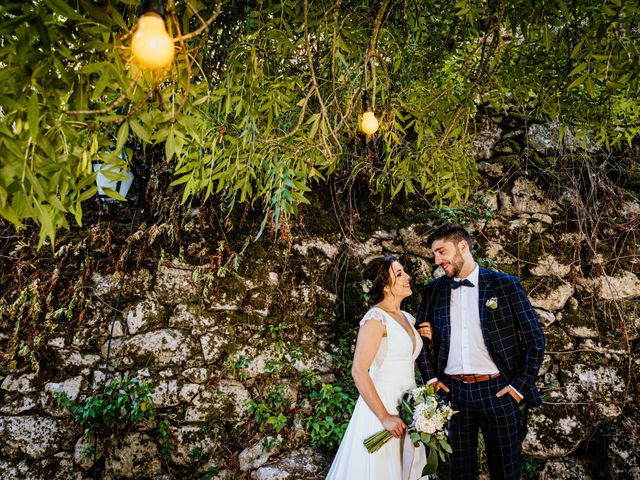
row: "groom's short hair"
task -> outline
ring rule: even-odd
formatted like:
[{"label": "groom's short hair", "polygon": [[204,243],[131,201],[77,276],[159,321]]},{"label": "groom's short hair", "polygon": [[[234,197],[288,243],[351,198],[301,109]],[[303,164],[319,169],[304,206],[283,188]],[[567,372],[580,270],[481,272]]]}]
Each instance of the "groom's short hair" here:
[{"label": "groom's short hair", "polygon": [[469,247],[469,251],[473,249],[474,242],[471,236],[467,230],[459,224],[445,223],[439,227],[428,237],[427,242],[430,247],[437,240],[453,241],[452,242],[457,245],[461,241],[466,241]]}]

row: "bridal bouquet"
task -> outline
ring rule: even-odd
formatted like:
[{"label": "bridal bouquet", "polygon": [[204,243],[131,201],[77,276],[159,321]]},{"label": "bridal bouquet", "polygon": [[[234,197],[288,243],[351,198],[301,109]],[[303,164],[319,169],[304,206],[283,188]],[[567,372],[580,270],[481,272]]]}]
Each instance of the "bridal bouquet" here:
[{"label": "bridal bouquet", "polygon": [[[399,415],[408,426],[407,432],[415,448],[422,442],[427,450],[427,464],[423,470],[422,475],[431,475],[437,471],[439,457],[444,463],[447,454],[453,452],[447,440],[447,424],[456,411],[452,410],[449,405],[445,404],[434,391],[433,386],[425,385],[404,393],[398,409]],[[392,434],[386,430],[384,430],[365,439],[364,445],[371,454],[376,451],[392,438]]]}]

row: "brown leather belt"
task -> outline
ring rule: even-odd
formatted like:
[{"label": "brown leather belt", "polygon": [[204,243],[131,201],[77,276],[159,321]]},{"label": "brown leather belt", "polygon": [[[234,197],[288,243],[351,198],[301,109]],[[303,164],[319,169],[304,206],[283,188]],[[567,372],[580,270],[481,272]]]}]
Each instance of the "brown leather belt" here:
[{"label": "brown leather belt", "polygon": [[496,373],[494,374],[477,374],[479,375],[471,374],[465,374],[447,375],[451,378],[463,381],[465,383],[473,383],[487,381],[499,377],[501,373]]}]

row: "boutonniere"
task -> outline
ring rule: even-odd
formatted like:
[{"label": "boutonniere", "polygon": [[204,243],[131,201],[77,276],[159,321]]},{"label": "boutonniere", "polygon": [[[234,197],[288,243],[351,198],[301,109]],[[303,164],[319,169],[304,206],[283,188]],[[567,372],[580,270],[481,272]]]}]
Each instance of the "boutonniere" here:
[{"label": "boutonniere", "polygon": [[498,300],[496,297],[492,297],[486,302],[486,306],[493,310],[497,308],[498,306]]}]

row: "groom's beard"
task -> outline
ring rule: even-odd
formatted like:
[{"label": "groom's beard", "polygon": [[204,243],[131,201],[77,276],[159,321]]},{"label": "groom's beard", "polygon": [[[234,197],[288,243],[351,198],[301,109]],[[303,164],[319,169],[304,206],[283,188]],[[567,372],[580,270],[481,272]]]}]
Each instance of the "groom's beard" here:
[{"label": "groom's beard", "polygon": [[447,276],[450,278],[458,277],[464,265],[464,260],[460,252],[456,252],[456,254],[451,262],[452,269],[451,269],[450,273],[447,273]]}]

